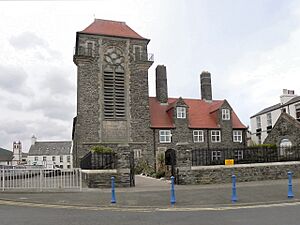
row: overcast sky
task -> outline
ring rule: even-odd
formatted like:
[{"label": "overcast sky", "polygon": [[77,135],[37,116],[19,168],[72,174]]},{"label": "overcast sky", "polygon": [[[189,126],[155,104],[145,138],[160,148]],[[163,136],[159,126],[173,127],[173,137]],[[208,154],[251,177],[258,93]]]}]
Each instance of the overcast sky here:
[{"label": "overcast sky", "polygon": [[245,125],[250,125],[249,117],[265,107],[278,103],[283,88],[295,90],[299,95],[300,67],[300,1],[284,0],[205,0],[183,1],[178,0],[162,1],[147,1],[105,0],[94,2],[85,1],[43,2],[36,1],[28,2],[24,1],[0,2],[0,101],[1,105],[0,124],[0,147],[11,150],[13,140],[22,140],[25,152],[29,151],[31,135],[36,135],[39,140],[71,140],[72,120],[76,113],[76,68],[72,60],[76,32],[85,29],[95,18],[124,21],[139,34],[151,40],[148,46],[148,52],[154,53],[155,61],[149,72],[149,81],[150,95],[155,96],[154,68],[160,63],[167,66],[169,97],[180,97],[200,98],[199,83],[199,74],[204,70],[212,73],[213,99],[227,99]]}]

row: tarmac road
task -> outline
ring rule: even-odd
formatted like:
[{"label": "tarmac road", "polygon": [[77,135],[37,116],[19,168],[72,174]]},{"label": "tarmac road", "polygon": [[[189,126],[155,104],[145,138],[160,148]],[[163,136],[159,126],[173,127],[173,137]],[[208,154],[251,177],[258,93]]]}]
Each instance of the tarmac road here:
[{"label": "tarmac road", "polygon": [[262,207],[247,208],[221,209],[205,209],[178,211],[176,209],[158,210],[149,210],[133,211],[126,209],[106,210],[94,208],[64,208],[61,206],[45,206],[24,205],[20,206],[12,205],[0,205],[0,224],[3,225],[54,225],[104,225],[108,224],[113,225],[151,225],[155,224],[172,225],[181,225],[185,224],[192,225],[299,225],[300,217],[300,204],[275,206],[270,205]]}]

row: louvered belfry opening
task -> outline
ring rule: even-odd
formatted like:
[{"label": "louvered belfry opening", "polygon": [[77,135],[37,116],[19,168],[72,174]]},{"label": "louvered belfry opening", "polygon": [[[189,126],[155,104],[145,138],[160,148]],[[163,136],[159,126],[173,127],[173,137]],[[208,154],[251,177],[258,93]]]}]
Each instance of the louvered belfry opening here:
[{"label": "louvered belfry opening", "polygon": [[104,57],[105,62],[103,71],[104,80],[103,78],[104,84],[104,119],[125,119],[125,80],[124,61],[124,57],[122,51],[116,47],[109,47],[106,51]]}]

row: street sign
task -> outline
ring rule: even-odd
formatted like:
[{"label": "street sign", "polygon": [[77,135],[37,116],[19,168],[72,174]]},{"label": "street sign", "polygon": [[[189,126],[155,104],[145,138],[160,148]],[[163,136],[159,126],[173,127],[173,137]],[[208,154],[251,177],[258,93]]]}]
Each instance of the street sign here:
[{"label": "street sign", "polygon": [[225,159],[225,165],[230,166],[230,165],[234,165],[234,159]]}]

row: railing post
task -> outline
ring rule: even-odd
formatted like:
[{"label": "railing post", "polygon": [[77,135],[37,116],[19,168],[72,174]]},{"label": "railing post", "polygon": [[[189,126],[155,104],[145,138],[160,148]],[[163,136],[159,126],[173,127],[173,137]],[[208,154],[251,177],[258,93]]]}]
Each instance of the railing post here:
[{"label": "railing post", "polygon": [[232,175],[232,195],[231,199],[232,203],[233,203],[237,202],[237,198],[236,187],[236,176],[234,175]]},{"label": "railing post", "polygon": [[171,206],[175,206],[174,205],[176,202],[175,192],[174,185],[174,176],[171,176],[171,195],[170,200]]},{"label": "railing post", "polygon": [[79,179],[80,191],[82,191],[82,172],[80,168],[79,170]]},{"label": "railing post", "polygon": [[5,189],[5,171],[3,166],[2,171],[2,191],[6,190]]},{"label": "railing post", "polygon": [[112,187],[111,192],[112,196],[111,197],[111,202],[112,204],[116,203],[115,188],[115,178],[113,177],[111,177],[111,189]]},{"label": "railing post", "polygon": [[293,198],[294,196],[292,188],[292,173],[290,170],[288,173],[288,198]]}]

